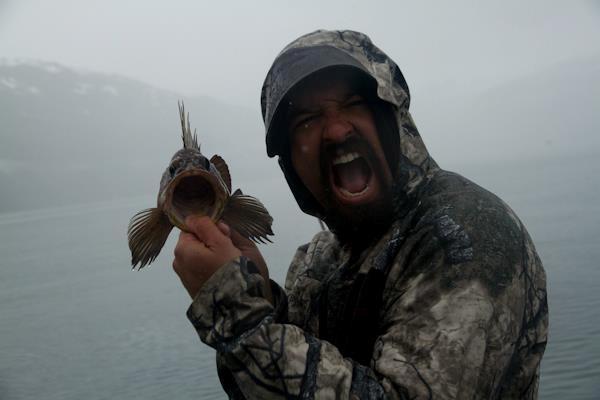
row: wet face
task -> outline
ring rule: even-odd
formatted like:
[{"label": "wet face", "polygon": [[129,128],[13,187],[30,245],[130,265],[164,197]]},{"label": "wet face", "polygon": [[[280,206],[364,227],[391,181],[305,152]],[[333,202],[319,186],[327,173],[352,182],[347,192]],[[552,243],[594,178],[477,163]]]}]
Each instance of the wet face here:
[{"label": "wet face", "polygon": [[372,111],[358,84],[356,72],[332,70],[312,75],[292,93],[288,123],[290,138],[292,164],[301,181],[328,213],[333,213],[354,223],[360,223],[362,219],[378,213],[377,208],[389,202],[392,177],[378,135]]}]

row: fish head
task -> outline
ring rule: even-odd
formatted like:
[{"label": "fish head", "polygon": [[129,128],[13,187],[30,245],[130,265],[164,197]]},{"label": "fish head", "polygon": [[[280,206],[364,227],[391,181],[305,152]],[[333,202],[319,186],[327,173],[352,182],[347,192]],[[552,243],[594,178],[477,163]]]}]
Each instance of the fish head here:
[{"label": "fish head", "polygon": [[216,222],[220,217],[230,194],[228,189],[214,165],[197,148],[182,148],[174,154],[169,165],[162,176],[158,200],[158,205],[167,215],[172,224],[185,231],[190,231],[184,222],[189,215],[207,216]]}]

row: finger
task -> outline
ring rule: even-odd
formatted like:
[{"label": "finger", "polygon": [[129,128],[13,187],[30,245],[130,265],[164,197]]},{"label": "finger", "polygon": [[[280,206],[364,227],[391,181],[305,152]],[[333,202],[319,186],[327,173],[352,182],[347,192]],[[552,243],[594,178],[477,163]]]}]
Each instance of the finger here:
[{"label": "finger", "polygon": [[204,245],[203,244],[196,236],[194,233],[181,232],[178,240],[176,244],[175,251],[177,255],[178,251],[178,250],[182,250],[183,248],[194,247],[198,246],[200,244]]},{"label": "finger", "polygon": [[201,241],[192,233],[181,233],[179,239],[174,250],[174,255],[176,260],[180,261],[184,261],[191,258],[195,257],[199,254],[204,255],[207,250],[207,246]]},{"label": "finger", "polygon": [[198,241],[198,240],[197,236],[193,233],[181,231],[179,235],[179,240],[187,242],[188,241]]},{"label": "finger", "polygon": [[189,227],[199,240],[210,246],[220,242],[225,236],[219,229],[213,221],[208,217],[195,217],[194,216],[186,218],[186,225]]},{"label": "finger", "polygon": [[181,265],[178,261],[177,257],[175,257],[172,263],[172,267],[174,271],[178,276],[179,274],[180,276],[181,270],[182,272]]},{"label": "finger", "polygon": [[230,237],[231,237],[231,230],[229,226],[225,223],[223,221],[219,221],[217,225],[217,226],[219,229],[225,236]]}]

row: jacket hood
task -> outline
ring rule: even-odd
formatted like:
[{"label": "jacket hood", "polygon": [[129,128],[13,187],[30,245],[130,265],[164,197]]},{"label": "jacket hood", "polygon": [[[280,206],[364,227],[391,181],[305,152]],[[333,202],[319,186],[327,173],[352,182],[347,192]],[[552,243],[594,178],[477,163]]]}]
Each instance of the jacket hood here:
[{"label": "jacket hood", "polygon": [[301,209],[305,212],[327,221],[320,206],[304,186],[291,166],[287,137],[288,133],[284,118],[287,105],[286,97],[294,87],[306,77],[325,68],[336,67],[353,68],[363,73],[372,81],[376,97],[388,104],[395,124],[393,131],[386,130],[385,135],[397,135],[397,138],[381,138],[382,143],[394,143],[398,157],[387,158],[396,160],[396,165],[389,165],[395,180],[394,185],[395,206],[401,211],[420,185],[438,167],[427,151],[409,112],[410,93],[404,77],[395,62],[373,44],[365,34],[353,31],[335,31],[319,30],[300,37],[285,47],[275,60],[265,79],[261,94],[261,104],[263,119],[265,124],[267,152],[270,157],[279,155],[279,163],[291,189]]}]

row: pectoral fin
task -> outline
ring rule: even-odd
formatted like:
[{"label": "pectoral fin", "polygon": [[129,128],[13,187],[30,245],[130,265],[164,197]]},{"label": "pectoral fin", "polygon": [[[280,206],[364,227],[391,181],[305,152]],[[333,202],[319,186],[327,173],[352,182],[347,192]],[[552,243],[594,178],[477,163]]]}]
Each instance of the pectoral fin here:
[{"label": "pectoral fin", "polygon": [[260,201],[253,197],[244,195],[239,189],[229,198],[223,214],[223,220],[232,228],[238,231],[241,235],[250,239],[256,242],[270,241],[267,235],[273,235],[271,227],[273,219]]},{"label": "pectoral fin", "polygon": [[225,161],[218,155],[213,155],[210,161],[216,168],[221,176],[223,180],[226,184],[229,191],[231,192],[232,189],[231,184],[231,179],[229,169]]},{"label": "pectoral fin", "polygon": [[168,218],[160,209],[154,208],[150,208],[137,213],[131,220],[128,229],[128,239],[129,245],[132,255],[132,265],[134,269],[139,262],[140,264],[139,269],[153,262],[160,252],[173,227]]}]

